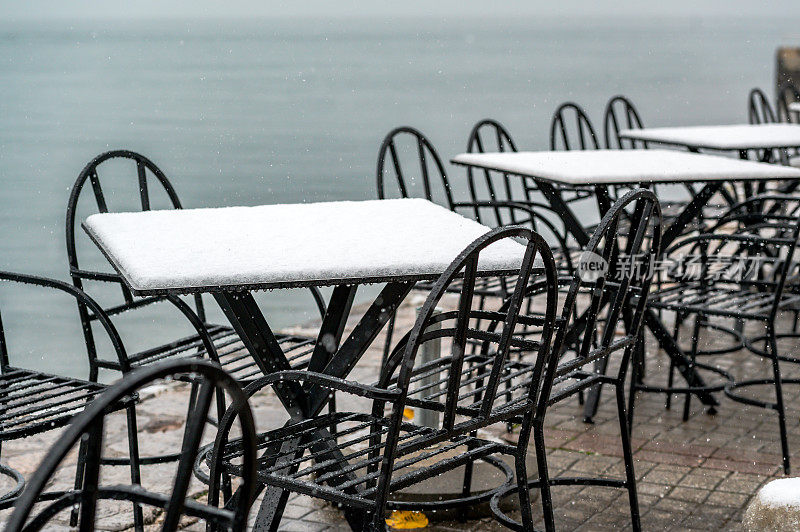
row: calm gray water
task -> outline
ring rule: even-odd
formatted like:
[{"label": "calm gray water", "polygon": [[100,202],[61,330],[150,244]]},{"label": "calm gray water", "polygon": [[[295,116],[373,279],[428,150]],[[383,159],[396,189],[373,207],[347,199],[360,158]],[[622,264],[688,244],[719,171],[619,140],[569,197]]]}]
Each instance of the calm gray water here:
[{"label": "calm gray water", "polygon": [[[746,121],[745,97],[752,86],[771,87],[775,47],[798,42],[797,13],[757,19],[657,20],[639,19],[578,20],[532,19],[500,20],[314,20],[110,22],[0,25],[0,268],[67,278],[63,220],[68,191],[85,162],[106,149],[126,147],[149,155],[171,178],[186,207],[375,198],[374,167],[378,145],[384,133],[397,124],[412,124],[427,133],[445,158],[463,150],[470,125],[487,115],[505,122],[522,148],[546,148],[549,115],[560,101],[571,99],[583,104],[596,121],[608,96],[622,92],[636,101],[647,125],[728,123]],[[80,375],[86,366],[74,307],[62,299],[32,297],[30,291],[4,288],[0,294],[14,362]],[[186,329],[173,310],[162,308],[123,319],[124,336],[131,349]],[[276,324],[286,325],[311,316],[303,296],[271,292],[260,297],[265,311]],[[453,168],[454,180],[463,173]]]}]

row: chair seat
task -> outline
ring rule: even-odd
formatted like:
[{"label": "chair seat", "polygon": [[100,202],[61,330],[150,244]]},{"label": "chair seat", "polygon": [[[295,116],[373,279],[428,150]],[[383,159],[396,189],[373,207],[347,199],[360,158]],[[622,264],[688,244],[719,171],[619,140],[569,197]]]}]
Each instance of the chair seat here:
[{"label": "chair seat", "polygon": [[[692,282],[682,282],[650,294],[648,302],[651,307],[658,309],[699,313],[716,316],[760,320],[770,319],[770,310],[774,301],[774,295],[770,292],[749,290],[738,284],[732,285],[694,281]],[[778,305],[783,308],[796,304],[800,299],[800,295],[784,292]]]},{"label": "chair seat", "polygon": [[[220,325],[208,325],[207,329],[218,355],[223,368],[240,382],[245,382],[259,377],[263,374],[237,334],[232,328]],[[206,352],[199,335],[195,334],[164,345],[134,354],[130,358],[133,367],[138,367],[180,357],[190,358],[205,357]],[[289,361],[292,369],[306,369],[316,342],[311,338],[297,335],[275,334],[277,339]]]},{"label": "chair seat", "polygon": [[[371,435],[385,435],[388,431],[388,419],[363,413],[338,412],[320,416],[259,435],[257,478],[264,484],[275,485],[319,498],[360,508],[373,508],[376,495],[376,483],[380,475],[380,466],[385,450],[385,437],[379,443],[371,442]],[[465,435],[442,441],[437,430],[403,422],[389,491],[396,491],[462,465],[467,462],[493,454],[514,452],[512,446]],[[240,475],[239,449],[236,441],[228,444],[223,460],[224,468],[231,474]],[[206,448],[206,461],[210,456],[210,448]]]},{"label": "chair seat", "polygon": [[88,402],[106,389],[106,385],[24,369],[9,367],[0,377],[0,434],[0,441],[21,438],[51,430],[68,424],[74,416],[82,412]]}]

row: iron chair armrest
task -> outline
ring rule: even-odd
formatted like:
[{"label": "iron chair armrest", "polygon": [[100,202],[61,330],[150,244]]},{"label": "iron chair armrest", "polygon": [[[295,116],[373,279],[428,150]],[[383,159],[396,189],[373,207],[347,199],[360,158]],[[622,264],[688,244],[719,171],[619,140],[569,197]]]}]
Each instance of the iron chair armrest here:
[{"label": "iron chair armrest", "polygon": [[97,302],[82,290],[70,284],[57,280],[30,275],[4,271],[0,271],[0,281],[8,281],[54,289],[70,295],[79,302],[85,305],[95,314],[108,335],[120,363],[123,367],[128,367],[128,360],[124,345],[118,332],[113,323]]},{"label": "iron chair armrest", "polygon": [[258,391],[267,386],[284,381],[297,382],[304,382],[330,389],[376,400],[391,401],[399,399],[403,393],[398,389],[388,389],[346,380],[322,373],[302,370],[286,370],[269,374],[254,381],[246,386],[244,390],[248,398]]}]

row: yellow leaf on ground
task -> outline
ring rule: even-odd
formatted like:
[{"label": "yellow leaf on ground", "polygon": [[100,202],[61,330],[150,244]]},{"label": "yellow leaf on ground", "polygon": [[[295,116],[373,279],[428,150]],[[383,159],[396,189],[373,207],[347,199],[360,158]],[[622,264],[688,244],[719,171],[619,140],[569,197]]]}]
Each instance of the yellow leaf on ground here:
[{"label": "yellow leaf on ground", "polygon": [[423,528],[428,525],[428,519],[424,513],[417,511],[403,511],[395,510],[386,521],[387,526],[397,529],[414,529]]}]

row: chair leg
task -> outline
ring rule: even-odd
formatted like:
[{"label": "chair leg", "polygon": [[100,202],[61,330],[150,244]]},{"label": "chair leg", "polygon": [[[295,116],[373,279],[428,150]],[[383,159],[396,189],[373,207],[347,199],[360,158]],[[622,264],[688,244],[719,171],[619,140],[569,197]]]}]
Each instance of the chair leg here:
[{"label": "chair leg", "polygon": [[521,427],[515,455],[515,473],[517,485],[517,490],[521,516],[522,530],[527,531],[533,531],[533,519],[531,507],[530,493],[528,487],[528,479],[526,459],[527,449],[531,431],[530,422],[526,420]]},{"label": "chair leg", "polygon": [[[690,356],[690,366],[694,367],[695,362],[699,345],[699,335],[701,323],[705,321],[703,316],[698,313],[695,317],[693,328],[691,349]],[[691,392],[687,392],[685,397],[683,413],[682,417],[683,421],[688,421],[692,394]]]},{"label": "chair leg", "polygon": [[[682,315],[676,311],[673,333],[673,340],[677,343],[679,339],[680,327],[682,323],[683,319]],[[673,387],[674,381],[674,376],[676,368],[675,364],[672,358],[670,359],[667,388],[669,389]],[[671,408],[672,393],[667,392],[665,407],[668,411]]]},{"label": "chair leg", "polygon": [[[627,414],[627,422],[629,435],[632,429],[634,413],[635,401],[637,386],[640,382],[638,373],[640,369],[638,364],[632,361],[631,368],[631,374],[629,388]],[[644,358],[644,345],[642,345],[642,355]]]},{"label": "chair leg", "polygon": [[628,491],[631,515],[631,519],[632,527],[635,532],[641,531],[641,526],[633,458],[631,440],[629,428],[628,415],[626,412],[624,390],[624,380],[620,380],[616,386],[617,403],[624,462],[625,463],[626,485]]},{"label": "chair leg", "polygon": [[[85,469],[85,465],[87,450],[87,439],[81,439],[79,446],[75,479],[74,488],[77,491],[82,488]],[[79,507],[73,506],[70,516],[70,522],[69,520],[70,527],[77,527],[79,515]]]},{"label": "chair leg", "polygon": [[775,386],[776,400],[776,408],[779,418],[779,425],[783,463],[783,468],[786,475],[790,475],[790,458],[787,435],[785,409],[783,400],[781,374],[779,365],[778,354],[777,341],[774,328],[769,326],[768,331]]},{"label": "chair leg", "polygon": [[[551,532],[555,531],[554,515],[550,485],[542,420],[535,420],[533,424],[533,433],[540,489],[540,495],[545,526],[547,532]],[[525,464],[525,454],[517,458]],[[530,507],[529,496],[528,497],[528,507]],[[532,525],[532,521],[526,524]],[[525,488],[527,494],[527,484]]]},{"label": "chair leg", "polygon": [[381,369],[385,367],[387,360],[391,352],[391,345],[395,323],[396,314],[393,313],[389,320],[387,324],[386,335],[386,339],[385,339],[383,355],[382,354]]},{"label": "chair leg", "polygon": [[[131,484],[140,486],[141,482],[140,459],[138,441],[138,429],[135,408],[135,406],[131,406],[126,409],[127,421],[130,467]],[[134,513],[134,528],[137,532],[144,530],[142,505],[134,503],[133,511]]]}]

